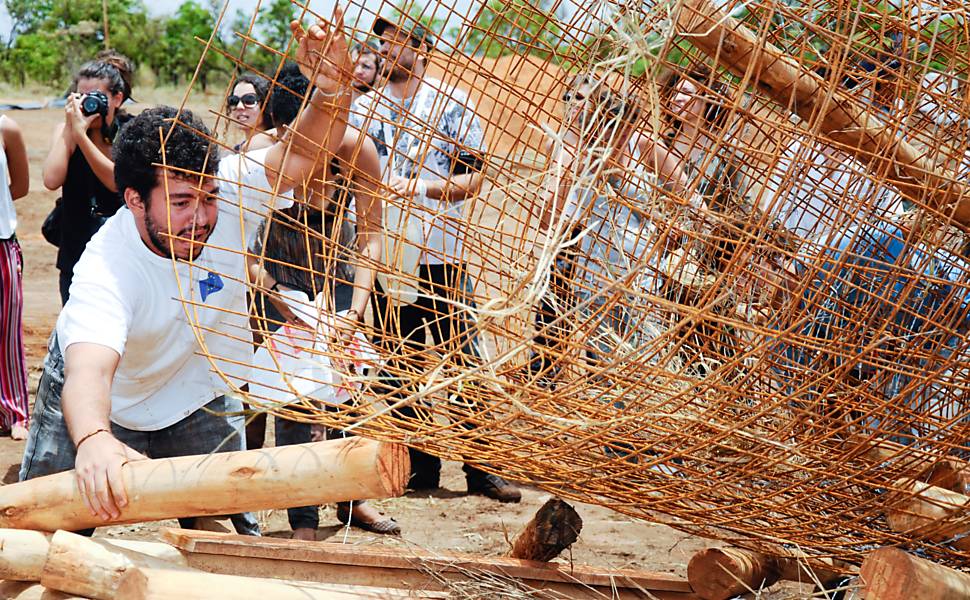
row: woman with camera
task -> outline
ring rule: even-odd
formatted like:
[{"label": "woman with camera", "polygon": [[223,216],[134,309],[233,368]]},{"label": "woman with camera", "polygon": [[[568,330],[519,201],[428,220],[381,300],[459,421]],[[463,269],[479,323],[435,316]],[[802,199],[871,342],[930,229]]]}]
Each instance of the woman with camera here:
[{"label": "woman with camera", "polygon": [[131,117],[119,108],[130,96],[131,63],[125,56],[111,52],[82,66],[77,74],[65,107],[65,122],[55,129],[50,150],[43,167],[44,186],[52,191],[61,188],[62,197],[45,226],[45,236],[59,247],[56,264],[60,272],[59,284],[62,303],[67,303],[74,267],[88,242],[101,225],[121,207],[122,201],[116,190],[111,153],[112,143],[121,126]]}]

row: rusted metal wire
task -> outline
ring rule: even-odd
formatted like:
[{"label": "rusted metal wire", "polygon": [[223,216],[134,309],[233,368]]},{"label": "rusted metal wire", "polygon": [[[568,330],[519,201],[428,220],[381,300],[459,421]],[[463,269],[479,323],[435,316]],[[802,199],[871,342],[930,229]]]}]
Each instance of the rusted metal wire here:
[{"label": "rusted metal wire", "polygon": [[[464,253],[446,259],[462,266],[468,285],[450,282],[429,328],[445,328],[440,338],[402,340],[396,330],[398,303],[384,302],[361,326],[378,350],[379,369],[347,371],[340,340],[309,325],[292,327],[302,346],[277,352],[278,392],[291,395],[284,404],[260,392],[238,390],[255,409],[408,444],[445,458],[458,459],[567,497],[760,550],[794,544],[811,557],[835,556],[857,562],[876,545],[905,544],[935,558],[956,561],[970,556],[950,544],[888,529],[884,511],[906,502],[894,483],[948,458],[967,460],[970,412],[963,398],[969,374],[967,231],[954,216],[967,202],[970,32],[962,3],[902,0],[892,3],[799,0],[722,2],[703,27],[690,19],[708,5],[692,0],[660,3],[595,2],[557,20],[558,3],[544,6],[543,32],[560,42],[552,48],[520,27],[483,26],[481,1],[462,14],[450,3],[429,3],[424,15],[447,19],[463,42],[475,31],[485,39],[472,49],[439,38],[428,71],[442,82],[430,117],[410,114],[405,130],[422,141],[404,160],[419,164],[437,143],[457,156],[462,140],[441,139],[436,122],[454,86],[467,93],[486,132],[485,186],[456,213],[445,215],[395,196],[381,183],[385,214],[395,207],[419,221],[419,237],[385,226],[381,273],[420,288],[418,277],[389,256],[404,244],[423,250],[427,229],[447,223],[463,235]],[[750,34],[760,49],[777,48],[791,73],[813,86],[810,99],[774,85],[765,52],[744,67],[724,45],[703,49],[700,39],[718,28]],[[289,263],[325,281],[324,298],[336,283],[334,237],[281,215],[272,216],[305,241],[306,252]],[[349,400],[329,403],[331,379],[318,373],[300,376],[321,391],[297,396],[289,358],[340,371]],[[507,2],[504,20],[538,19],[528,2]],[[834,105],[862,120],[832,129]],[[348,29],[365,36],[373,15],[366,10]],[[308,312],[333,313],[332,303],[305,299]],[[487,43],[507,51],[497,59],[474,54]],[[447,325],[447,311],[459,311],[464,337]],[[265,319],[252,321],[262,339],[272,335]],[[469,337],[477,339],[478,355],[462,350]],[[970,526],[966,512],[949,520]],[[394,101],[378,90],[377,104]],[[904,149],[915,162],[901,166]],[[246,344],[253,331],[235,333]]]}]

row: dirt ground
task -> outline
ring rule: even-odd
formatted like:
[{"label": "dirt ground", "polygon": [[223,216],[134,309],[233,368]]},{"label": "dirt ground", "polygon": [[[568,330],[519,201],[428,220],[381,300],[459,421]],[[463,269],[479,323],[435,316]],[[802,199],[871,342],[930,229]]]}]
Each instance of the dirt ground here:
[{"label": "dirt ground", "polygon": [[[521,504],[504,505],[479,497],[466,496],[464,480],[459,464],[447,463],[443,478],[444,489],[431,495],[413,495],[375,502],[380,510],[395,517],[403,528],[403,540],[388,539],[341,528],[335,520],[333,507],[322,507],[318,539],[353,543],[403,544],[435,550],[467,552],[486,555],[502,555],[509,547],[509,541],[549,497],[546,492],[526,487]],[[43,240],[39,227],[57,195],[42,186],[41,170],[52,130],[64,113],[58,109],[10,112],[25,131],[31,169],[31,192],[16,204],[19,219],[18,234],[25,254],[24,287],[25,302],[24,329],[31,380],[31,403],[47,341],[60,307],[54,249]],[[641,522],[594,505],[575,505],[585,523],[579,540],[563,560],[607,567],[637,568],[686,575],[686,565],[693,552],[716,543],[683,534],[665,526]],[[3,484],[15,483],[24,445],[3,437],[0,441],[0,473],[5,473]],[[99,535],[150,538],[160,525],[174,525],[173,521],[99,529]],[[284,509],[259,514],[266,535],[287,537],[289,530]],[[151,94],[140,91],[139,98],[152,101]]]}]

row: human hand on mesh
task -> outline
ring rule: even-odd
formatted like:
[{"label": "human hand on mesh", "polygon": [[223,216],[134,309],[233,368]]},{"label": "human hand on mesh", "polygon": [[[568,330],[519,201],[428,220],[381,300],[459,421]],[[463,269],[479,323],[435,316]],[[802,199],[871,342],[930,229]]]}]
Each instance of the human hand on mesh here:
[{"label": "human hand on mesh", "polygon": [[296,58],[302,73],[323,93],[334,94],[348,86],[353,72],[353,65],[351,61],[345,36],[342,31],[344,15],[342,9],[338,4],[334,11],[333,20],[334,26],[331,31],[331,23],[321,20],[305,31],[300,21],[292,21],[290,25],[292,33],[298,44]]}]

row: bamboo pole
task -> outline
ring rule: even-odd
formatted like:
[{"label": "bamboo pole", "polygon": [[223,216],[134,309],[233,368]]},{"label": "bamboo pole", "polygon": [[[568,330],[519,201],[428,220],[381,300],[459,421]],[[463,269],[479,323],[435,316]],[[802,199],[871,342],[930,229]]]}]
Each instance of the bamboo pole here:
[{"label": "bamboo pole", "polygon": [[913,146],[900,138],[867,107],[844,91],[831,89],[820,76],[807,70],[799,63],[780,49],[763,41],[745,26],[714,6],[710,0],[684,0],[677,21],[681,33],[695,46],[737,76],[751,80],[755,87],[776,102],[800,117],[812,130],[816,130],[841,150],[851,153],[905,196],[917,203],[947,212],[947,207],[955,205],[952,219],[965,226],[970,226],[970,197],[965,186],[949,174],[938,170]]},{"label": "bamboo pole", "polygon": [[967,509],[970,505],[970,497],[962,494],[907,478],[897,480],[894,488],[899,491],[899,498],[888,505],[887,520],[890,528],[894,531],[936,541],[949,541],[955,547],[961,550],[970,550],[970,538],[961,537],[970,531],[970,525],[965,517]]},{"label": "bamboo pole", "polygon": [[970,574],[960,572],[926,560],[912,556],[897,548],[885,547],[872,552],[863,562],[860,573],[863,584],[863,597],[867,600],[964,600],[970,596]]},{"label": "bamboo pole", "polygon": [[130,462],[121,469],[130,501],[115,521],[103,521],[92,515],[84,505],[75,483],[73,471],[30,480],[0,488],[0,527],[54,531],[60,529],[74,530],[110,524],[139,522],[186,516],[217,515],[237,512],[320,504],[364,498],[398,497],[403,491],[409,471],[408,455],[403,446],[381,443],[356,437],[268,449]]},{"label": "bamboo pole", "polygon": [[188,568],[186,560],[179,554],[180,562],[171,562],[109,544],[100,539],[89,538],[65,531],[57,531],[50,539],[50,545],[40,578],[41,585],[64,592],[99,599],[110,600],[116,597],[121,580],[128,571],[140,567],[160,568],[173,571]]}]

